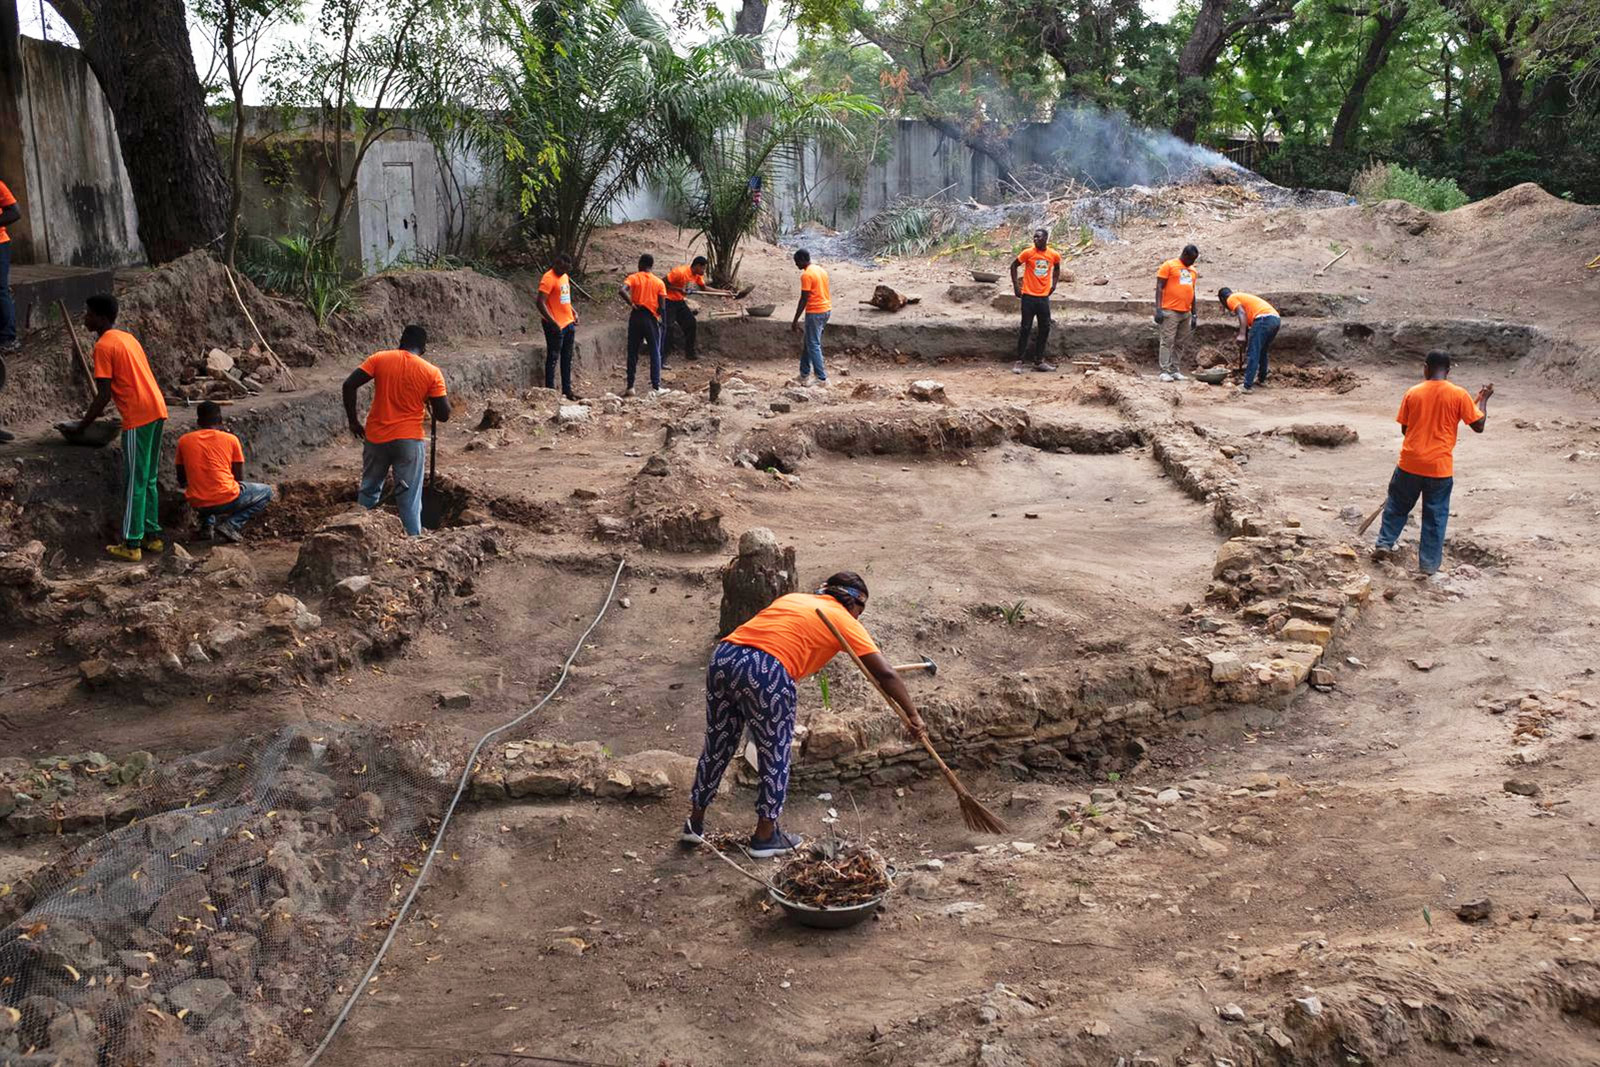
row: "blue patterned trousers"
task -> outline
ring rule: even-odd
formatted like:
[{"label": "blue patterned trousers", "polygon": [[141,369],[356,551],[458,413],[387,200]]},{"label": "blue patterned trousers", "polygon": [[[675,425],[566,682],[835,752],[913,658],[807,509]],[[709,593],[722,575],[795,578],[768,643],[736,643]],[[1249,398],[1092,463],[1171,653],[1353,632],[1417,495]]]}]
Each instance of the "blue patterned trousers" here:
[{"label": "blue patterned trousers", "polygon": [[726,767],[737,753],[746,726],[757,746],[760,778],[756,806],[757,817],[777,821],[784,805],[789,775],[790,751],[796,720],[796,685],[781,662],[771,655],[755,648],[720,642],[709,664],[706,681],[707,707],[706,736],[691,796],[693,807],[706,809],[715,797]]}]

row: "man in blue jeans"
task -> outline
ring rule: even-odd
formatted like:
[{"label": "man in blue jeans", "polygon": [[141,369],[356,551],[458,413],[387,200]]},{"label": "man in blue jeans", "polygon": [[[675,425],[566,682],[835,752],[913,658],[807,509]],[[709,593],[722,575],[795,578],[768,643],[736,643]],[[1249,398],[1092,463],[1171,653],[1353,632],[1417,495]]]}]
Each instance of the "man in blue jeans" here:
[{"label": "man in blue jeans", "polygon": [[1269,367],[1269,350],[1279,330],[1281,321],[1278,312],[1269,302],[1255,295],[1231,290],[1225,287],[1219,290],[1219,299],[1226,311],[1238,319],[1239,329],[1236,340],[1247,352],[1242,391],[1248,393],[1257,387],[1266,385]]},{"label": "man in blue jeans", "polygon": [[[424,408],[439,422],[448,422],[451,411],[442,374],[436,366],[422,358],[427,346],[427,332],[419,325],[405,326],[397,349],[375,353],[348,377],[343,385],[343,400],[351,433],[363,443],[363,466],[358,500],[362,507],[373,510],[381,501],[384,484],[392,469],[396,487],[395,495],[405,532],[412,537],[421,534],[421,506],[425,465]],[[374,383],[373,400],[364,426],[356,412],[357,392],[368,382]]]},{"label": "man in blue jeans", "polygon": [[800,271],[800,293],[790,331],[798,330],[802,314],[805,320],[803,348],[800,359],[799,385],[804,386],[811,384],[811,374],[815,375],[816,385],[826,386],[828,381],[823,362],[822,336],[831,313],[832,304],[828,274],[822,267],[812,264],[808,249],[799,249],[793,254],[794,263]]},{"label": "man in blue jeans", "polygon": [[197,407],[197,429],[182,436],[176,446],[175,469],[178,482],[200,522],[200,534],[208,540],[218,538],[235,543],[242,540],[242,527],[267,507],[273,497],[273,490],[265,484],[244,481],[244,457],[241,443],[237,436],[223,429],[222,408],[212,401],[204,401]]},{"label": "man in blue jeans", "polygon": [[1419,497],[1423,500],[1419,557],[1420,571],[1426,576],[1435,574],[1441,565],[1453,480],[1453,455],[1459,424],[1467,423],[1475,433],[1483,433],[1487,419],[1486,408],[1494,386],[1484,385],[1475,398],[1448,380],[1452,360],[1448,353],[1434,350],[1425,357],[1425,380],[1406,392],[1397,415],[1404,438],[1398,464],[1391,478],[1373,558],[1381,562],[1391,557],[1397,541]]}]

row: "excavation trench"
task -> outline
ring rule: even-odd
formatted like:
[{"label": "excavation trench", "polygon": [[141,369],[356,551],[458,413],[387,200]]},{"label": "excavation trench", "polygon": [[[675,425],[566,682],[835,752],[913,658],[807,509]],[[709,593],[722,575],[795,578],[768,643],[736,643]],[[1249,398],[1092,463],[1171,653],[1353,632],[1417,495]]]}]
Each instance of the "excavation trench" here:
[{"label": "excavation trench", "polygon": [[[1540,327],[1496,320],[1424,319],[1373,321],[1334,317],[1350,308],[1346,298],[1325,294],[1302,294],[1304,311],[1284,314],[1283,325],[1271,352],[1276,359],[1305,365],[1407,362],[1440,348],[1465,361],[1492,363],[1561,357],[1565,348]],[[825,351],[840,359],[864,354],[906,361],[1014,359],[1017,325],[1012,315],[993,310],[980,318],[957,322],[933,319],[913,309],[859,323],[830,323],[825,334]],[[1124,361],[1142,372],[1153,372],[1157,363],[1157,333],[1144,304],[1107,306],[1102,302],[1061,300],[1046,355],[1059,363],[1077,360]],[[757,319],[733,319],[703,332],[706,350],[719,359],[737,361],[755,356],[798,357],[798,340],[783,332],[787,324]],[[1201,314],[1196,336],[1201,366],[1235,361],[1235,325],[1208,310]]]}]

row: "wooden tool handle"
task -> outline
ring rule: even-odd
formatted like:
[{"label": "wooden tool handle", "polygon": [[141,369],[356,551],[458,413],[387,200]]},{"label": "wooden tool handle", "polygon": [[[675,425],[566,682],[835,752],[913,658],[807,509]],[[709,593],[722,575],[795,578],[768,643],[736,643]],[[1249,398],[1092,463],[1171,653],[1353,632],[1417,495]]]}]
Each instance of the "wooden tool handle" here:
[{"label": "wooden tool handle", "polygon": [[96,394],[92,367],[85,353],[68,309],[64,300],[58,299],[56,305],[69,331],[73,347],[80,369],[84,372],[87,389],[91,402]]},{"label": "wooden tool handle", "polygon": [[1386,505],[1381,505],[1366,517],[1357,530],[1358,535],[1363,535],[1366,531],[1382,512]]},{"label": "wooden tool handle", "polygon": [[893,699],[850,646],[840,631],[819,607],[815,613],[833,635],[841,648],[852,660],[873,687],[893,709],[907,729],[914,734],[950,781],[954,784],[958,784],[953,773],[932,745],[924,729],[918,730],[898,702]]}]

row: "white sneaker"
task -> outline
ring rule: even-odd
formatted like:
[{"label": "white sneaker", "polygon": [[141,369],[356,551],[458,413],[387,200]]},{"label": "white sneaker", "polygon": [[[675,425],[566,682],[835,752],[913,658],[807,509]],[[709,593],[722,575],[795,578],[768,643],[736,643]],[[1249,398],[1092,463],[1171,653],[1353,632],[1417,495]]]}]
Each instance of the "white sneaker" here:
[{"label": "white sneaker", "polygon": [[830,379],[824,378],[819,378],[815,380],[815,386],[821,388],[827,388],[830,384]]},{"label": "white sneaker", "polygon": [[1172,374],[1167,372],[1162,372],[1159,377],[1159,380],[1163,382],[1171,382],[1175,380]]},{"label": "white sneaker", "polygon": [[811,379],[809,375],[804,375],[797,378],[795,384],[801,388],[808,388],[811,384]]},{"label": "white sneaker", "polygon": [[1019,375],[1024,374],[1025,370],[1025,363],[1018,361],[1013,365],[1012,372]]},{"label": "white sneaker", "polygon": [[1180,372],[1173,372],[1172,378],[1176,381],[1185,381],[1189,379]]}]

